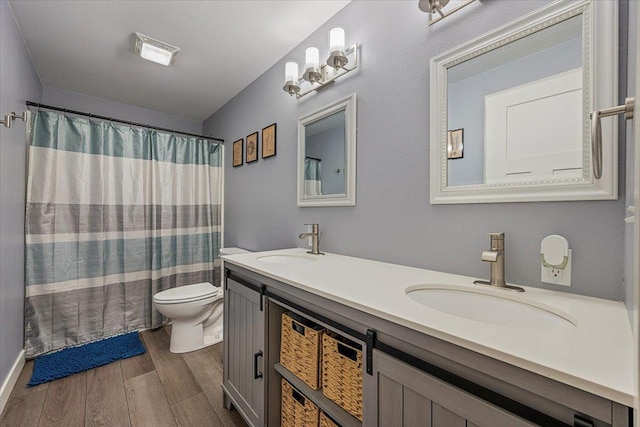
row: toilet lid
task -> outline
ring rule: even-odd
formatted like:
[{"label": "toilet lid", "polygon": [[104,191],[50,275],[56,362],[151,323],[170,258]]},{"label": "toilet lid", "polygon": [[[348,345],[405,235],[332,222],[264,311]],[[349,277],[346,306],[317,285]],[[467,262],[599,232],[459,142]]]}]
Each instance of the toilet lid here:
[{"label": "toilet lid", "polygon": [[169,303],[194,301],[210,297],[215,296],[219,293],[219,288],[216,287],[207,282],[203,282],[203,283],[181,286],[165,290],[155,294],[154,299],[155,301]]}]

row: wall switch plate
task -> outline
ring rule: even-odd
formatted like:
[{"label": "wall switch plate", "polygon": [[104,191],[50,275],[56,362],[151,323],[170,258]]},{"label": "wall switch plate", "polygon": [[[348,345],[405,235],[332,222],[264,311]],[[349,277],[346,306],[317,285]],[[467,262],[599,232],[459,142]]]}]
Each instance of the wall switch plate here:
[{"label": "wall switch plate", "polygon": [[549,283],[556,284],[564,286],[571,286],[571,276],[572,256],[572,252],[570,248],[568,251],[568,260],[567,264],[564,269],[548,268],[541,264],[541,281],[545,283]]}]

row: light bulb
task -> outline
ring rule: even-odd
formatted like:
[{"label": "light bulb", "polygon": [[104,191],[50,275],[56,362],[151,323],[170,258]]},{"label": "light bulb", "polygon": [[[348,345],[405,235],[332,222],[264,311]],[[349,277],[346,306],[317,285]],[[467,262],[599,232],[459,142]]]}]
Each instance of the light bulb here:
[{"label": "light bulb", "polygon": [[306,49],[305,58],[305,69],[312,69],[317,72],[319,65],[319,50],[314,47],[310,47]]},{"label": "light bulb", "polygon": [[339,27],[335,27],[330,30],[329,36],[330,40],[330,49],[329,56],[327,60],[327,64],[336,70],[345,66],[348,62],[345,52],[345,32],[343,28]]},{"label": "light bulb", "polygon": [[316,47],[311,47],[306,49],[305,58],[305,71],[303,75],[303,79],[311,83],[316,83],[322,80],[322,76],[319,70],[319,51]]},{"label": "light bulb", "polygon": [[330,53],[334,52],[339,51],[341,52],[345,50],[345,32],[343,28],[339,27],[335,27],[330,30],[329,38],[330,38],[329,44],[330,46]]},{"label": "light bulb", "polygon": [[285,65],[285,83],[283,87],[283,90],[291,95],[297,94],[300,90],[299,83],[298,70],[298,66],[296,62],[287,62]]},{"label": "light bulb", "polygon": [[298,64],[295,62],[287,62],[285,66],[285,83],[292,83],[297,85],[298,83]]}]

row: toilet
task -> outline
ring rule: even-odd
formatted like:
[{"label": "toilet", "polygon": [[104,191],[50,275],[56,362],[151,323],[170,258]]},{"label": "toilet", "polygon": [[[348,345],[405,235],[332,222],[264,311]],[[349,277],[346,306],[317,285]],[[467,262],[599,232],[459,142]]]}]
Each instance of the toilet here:
[{"label": "toilet", "polygon": [[[216,287],[206,282],[170,288],[157,293],[153,297],[154,306],[162,315],[172,320],[170,347],[171,353],[184,353],[198,350],[217,343],[223,341],[223,287]],[[249,252],[239,248],[220,248],[220,256]],[[222,265],[220,271],[224,271]]]},{"label": "toilet", "polygon": [[170,344],[170,352],[175,353],[183,353],[197,350],[222,340],[223,291],[207,282],[182,286],[165,290],[155,294],[153,298],[155,308],[164,316],[172,319],[172,324]]}]

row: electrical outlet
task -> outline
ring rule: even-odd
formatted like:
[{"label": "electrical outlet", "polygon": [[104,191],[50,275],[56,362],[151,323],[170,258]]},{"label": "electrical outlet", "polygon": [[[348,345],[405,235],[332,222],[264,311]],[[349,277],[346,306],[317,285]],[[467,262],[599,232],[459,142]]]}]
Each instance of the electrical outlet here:
[{"label": "electrical outlet", "polygon": [[572,257],[571,250],[569,250],[568,255],[568,260],[567,264],[564,269],[548,268],[541,264],[541,282],[556,284],[566,286],[571,286],[571,271]]}]

